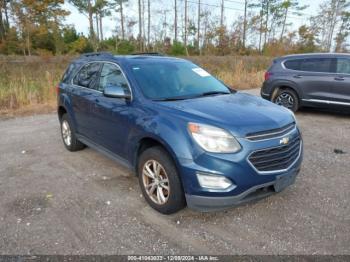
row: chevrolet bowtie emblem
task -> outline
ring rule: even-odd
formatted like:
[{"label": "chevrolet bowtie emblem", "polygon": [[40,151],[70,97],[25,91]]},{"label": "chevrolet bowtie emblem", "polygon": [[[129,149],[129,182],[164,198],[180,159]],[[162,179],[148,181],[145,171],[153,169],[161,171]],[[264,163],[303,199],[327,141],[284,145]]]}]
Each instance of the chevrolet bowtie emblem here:
[{"label": "chevrolet bowtie emblem", "polygon": [[289,137],[285,137],[280,140],[280,145],[287,145],[289,142]]}]

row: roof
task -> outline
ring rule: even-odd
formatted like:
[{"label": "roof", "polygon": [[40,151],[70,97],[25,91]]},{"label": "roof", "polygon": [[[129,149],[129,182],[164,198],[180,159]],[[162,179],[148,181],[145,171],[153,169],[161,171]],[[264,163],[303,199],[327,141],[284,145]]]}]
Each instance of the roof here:
[{"label": "roof", "polygon": [[146,61],[144,60],[156,62],[157,61],[182,61],[184,60],[179,58],[166,56],[158,53],[137,53],[129,55],[113,55],[112,53],[104,52],[96,52],[94,53],[89,53],[83,54],[77,59],[82,60],[97,60],[116,61],[121,62],[142,61]]},{"label": "roof", "polygon": [[279,59],[290,58],[299,58],[316,57],[332,57],[330,58],[339,57],[350,57],[350,54],[348,53],[332,53],[328,52],[330,53],[312,53],[294,54],[286,55],[278,58],[281,58]]}]

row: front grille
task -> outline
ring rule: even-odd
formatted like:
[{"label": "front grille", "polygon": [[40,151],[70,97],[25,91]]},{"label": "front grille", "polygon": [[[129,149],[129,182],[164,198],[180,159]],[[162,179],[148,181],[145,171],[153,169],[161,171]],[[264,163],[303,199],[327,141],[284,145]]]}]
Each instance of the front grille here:
[{"label": "front grille", "polygon": [[281,146],[272,148],[268,148],[266,149],[253,152],[249,157],[249,161],[258,171],[263,172],[268,172],[281,170],[288,169],[298,158],[300,153],[301,141],[299,135],[293,139],[286,145]]},{"label": "front grille", "polygon": [[277,137],[282,136],[288,133],[296,127],[296,126],[295,122],[293,122],[289,124],[280,128],[269,130],[251,133],[247,134],[246,137],[248,140],[255,141],[273,138]]}]

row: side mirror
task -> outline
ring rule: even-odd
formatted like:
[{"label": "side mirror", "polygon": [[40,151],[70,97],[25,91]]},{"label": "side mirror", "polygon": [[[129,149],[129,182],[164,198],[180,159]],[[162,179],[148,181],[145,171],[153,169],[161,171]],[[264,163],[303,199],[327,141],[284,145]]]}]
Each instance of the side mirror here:
[{"label": "side mirror", "polygon": [[104,96],[114,98],[120,98],[131,99],[131,95],[128,93],[126,93],[124,88],[120,86],[106,86],[103,92]]}]

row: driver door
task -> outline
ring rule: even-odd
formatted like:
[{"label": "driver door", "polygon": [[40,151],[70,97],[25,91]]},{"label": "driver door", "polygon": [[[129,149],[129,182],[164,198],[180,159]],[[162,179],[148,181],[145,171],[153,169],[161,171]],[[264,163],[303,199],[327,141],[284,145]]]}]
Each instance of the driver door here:
[{"label": "driver door", "polygon": [[117,64],[111,63],[104,63],[100,75],[96,88],[100,92],[95,94],[95,102],[91,112],[92,117],[95,124],[95,132],[96,142],[113,153],[118,155],[123,158],[126,158],[126,145],[130,127],[130,115],[131,101],[123,98],[113,98],[104,96],[103,93],[104,88],[108,86],[120,86],[124,88],[127,93],[131,92],[128,82],[120,68]]}]

